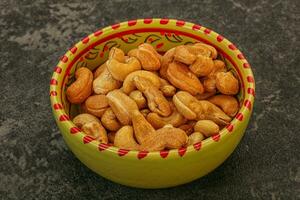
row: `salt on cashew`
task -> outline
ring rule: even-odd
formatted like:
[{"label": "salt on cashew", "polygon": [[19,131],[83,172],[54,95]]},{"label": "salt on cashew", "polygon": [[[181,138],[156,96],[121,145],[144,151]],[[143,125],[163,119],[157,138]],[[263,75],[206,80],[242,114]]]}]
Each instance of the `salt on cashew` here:
[{"label": "salt on cashew", "polygon": [[170,115],[171,113],[171,109],[169,103],[160,90],[151,84],[151,82],[146,79],[142,77],[138,77],[138,76],[133,78],[135,86],[139,89],[138,90],[142,92],[145,96],[147,100],[148,106],[150,110],[159,114],[166,117]]},{"label": "salt on cashew", "polygon": [[111,74],[112,74],[113,78],[119,81],[124,81],[124,80],[127,76],[130,73],[141,69],[141,65],[139,61],[134,57],[130,57],[123,62],[125,63],[120,62],[116,59],[113,58],[108,60],[106,63],[108,69]]},{"label": "salt on cashew", "polygon": [[91,122],[84,124],[81,129],[83,130],[82,131],[88,135],[92,136],[94,138],[101,143],[105,143],[106,144],[108,143],[108,139],[107,134],[105,128],[100,124],[102,123],[95,122]]},{"label": "salt on cashew", "polygon": [[201,133],[207,137],[209,137],[218,133],[219,131],[219,126],[217,124],[210,120],[200,120],[195,124],[194,129],[196,132],[200,132]]},{"label": "salt on cashew", "polygon": [[200,142],[205,139],[204,135],[202,133],[198,132],[193,132],[190,136],[189,134],[187,146],[195,144],[199,142]]},{"label": "salt on cashew", "polygon": [[227,95],[217,95],[209,98],[208,101],[209,101],[214,104],[221,108],[226,114],[232,117],[234,117],[238,110],[239,106],[237,99],[235,97]]},{"label": "salt on cashew", "polygon": [[198,55],[194,63],[189,66],[189,68],[195,75],[199,77],[200,76],[206,76],[210,74],[213,70],[214,66],[214,62],[213,62],[212,58],[201,55]]},{"label": "salt on cashew", "polygon": [[180,89],[188,92],[192,94],[192,95],[201,94],[205,91],[202,84],[199,80],[196,75],[191,72],[187,66],[181,63],[176,62],[172,62],[169,66],[167,70],[167,76],[169,81],[176,87]]},{"label": "salt on cashew", "polygon": [[75,104],[79,104],[83,102],[91,95],[92,91],[93,74],[92,73],[88,68],[83,67],[76,70],[75,75],[76,80],[67,88],[66,95],[69,102]]},{"label": "salt on cashew", "polygon": [[104,63],[97,68],[94,72],[93,74],[94,80],[104,71],[107,66],[106,67],[106,62]]},{"label": "salt on cashew", "polygon": [[156,51],[150,44],[145,43],[140,45],[139,44],[137,51],[135,50],[131,50],[131,51],[128,55],[134,56],[135,57],[139,60],[141,64],[143,69],[148,70],[156,70],[160,69],[161,63],[160,56]]},{"label": "salt on cashew", "polygon": [[174,60],[185,64],[188,65],[193,64],[197,57],[194,54],[190,53],[187,47],[185,46],[187,45],[180,45],[176,47],[175,46],[174,59]]},{"label": "salt on cashew", "polygon": [[84,109],[86,112],[91,114],[97,117],[101,117],[109,106],[108,103],[107,99],[105,95],[91,95],[93,96],[89,96],[84,103]]},{"label": "salt on cashew", "polygon": [[116,131],[120,129],[122,125],[121,125],[116,116],[111,108],[108,108],[104,113],[101,118],[101,121],[104,127],[111,131]]},{"label": "salt on cashew", "polygon": [[136,103],[139,109],[142,109],[146,107],[147,106],[147,102],[141,91],[137,90],[132,91],[129,95],[129,97],[133,99]]},{"label": "salt on cashew", "polygon": [[114,139],[114,145],[119,148],[123,149],[132,150],[138,150],[139,148],[139,143],[138,145],[134,138],[134,132],[132,126],[124,126],[116,132]]},{"label": "salt on cashew", "polygon": [[106,66],[106,68],[103,71],[93,82],[93,89],[96,94],[106,94],[111,91],[115,89],[116,89],[120,88],[122,83],[119,81],[113,78],[112,74],[109,71]]},{"label": "salt on cashew", "polygon": [[160,80],[158,76],[154,73],[149,71],[143,70],[139,70],[131,73],[126,77],[123,83],[123,85],[122,89],[124,93],[128,94],[134,90],[136,89],[136,87],[133,81],[133,78],[136,77],[142,77],[146,79],[151,82],[151,84],[155,87],[159,88],[160,86]]},{"label": "salt on cashew", "polygon": [[161,67],[159,72],[162,78],[168,79],[167,78],[167,69],[170,63],[173,62],[174,58],[175,50],[175,48],[173,48],[169,49],[162,57],[162,60]]},{"label": "salt on cashew", "polygon": [[216,86],[219,91],[223,94],[230,95],[234,95],[238,93],[239,91],[239,83],[237,79],[237,77],[236,79],[230,71],[228,72],[221,72],[217,73],[216,78]]}]

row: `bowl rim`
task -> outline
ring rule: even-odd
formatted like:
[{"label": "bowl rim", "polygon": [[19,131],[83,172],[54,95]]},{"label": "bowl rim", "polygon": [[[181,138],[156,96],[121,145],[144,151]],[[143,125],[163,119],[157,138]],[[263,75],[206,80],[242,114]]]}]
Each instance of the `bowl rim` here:
[{"label": "bowl rim", "polygon": [[[83,142],[89,149],[89,147],[97,149],[101,152],[104,150],[110,154],[118,154],[119,156],[128,157],[135,159],[141,159],[147,156],[148,158],[152,159],[165,158],[165,160],[179,158],[192,152],[197,152],[201,149],[204,149],[214,145],[217,145],[220,140],[228,140],[236,128],[237,128],[246,120],[250,118],[254,103],[255,93],[255,83],[253,74],[250,65],[241,52],[234,44],[219,34],[203,26],[182,20],[162,18],[147,18],[145,19],[138,19],[126,21],[109,26],[99,30],[87,36],[77,43],[64,54],[55,68],[50,83],[50,98],[52,111],[57,124],[61,126],[72,134],[77,142]],[[164,26],[167,25],[171,31],[179,28],[183,32],[192,30],[199,37],[205,35],[219,44],[225,45],[228,51],[238,59],[234,63],[229,55],[228,58],[238,72],[238,76],[242,82],[240,85],[244,95],[241,107],[233,120],[217,134],[198,143],[178,149],[166,150],[149,152],[145,151],[139,151],[122,149],[106,144],[100,143],[89,136],[87,136],[77,127],[74,124],[64,110],[59,91],[62,87],[58,78],[63,70],[68,66],[73,66],[72,62],[75,58],[74,55],[78,55],[77,49],[86,49],[86,45],[99,40],[99,36],[112,34],[117,30],[125,30],[133,27],[139,25],[150,27]],[[214,46],[220,51],[226,54],[224,50],[219,49],[219,45],[215,45],[205,39],[204,42]],[[245,75],[240,74],[242,70]],[[200,35],[196,33],[201,33]]]}]

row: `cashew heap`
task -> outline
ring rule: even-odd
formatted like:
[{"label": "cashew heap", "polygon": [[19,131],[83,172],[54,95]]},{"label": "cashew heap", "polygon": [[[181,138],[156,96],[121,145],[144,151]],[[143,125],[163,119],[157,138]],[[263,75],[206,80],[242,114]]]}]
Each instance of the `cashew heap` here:
[{"label": "cashew heap", "polygon": [[239,104],[235,96],[239,91],[239,81],[227,68],[223,60],[217,59],[218,54],[215,48],[203,43],[197,43],[190,45],[180,45],[169,50],[162,56],[149,44],[145,43],[130,51],[126,54],[120,49],[114,47],[110,50],[108,60],[93,72],[86,68],[79,68],[75,73],[76,80],[67,88],[67,98],[71,104],[80,104],[81,113],[74,117],[73,121],[85,134],[89,135],[102,143],[110,143],[119,148],[130,150],[156,151],[184,147],[197,143],[215,134],[232,120],[239,108]]}]

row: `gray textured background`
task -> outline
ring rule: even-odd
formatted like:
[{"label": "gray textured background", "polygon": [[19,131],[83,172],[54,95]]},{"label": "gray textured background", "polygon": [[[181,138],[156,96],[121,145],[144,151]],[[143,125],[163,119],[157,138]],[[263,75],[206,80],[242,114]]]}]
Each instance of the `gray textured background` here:
[{"label": "gray textured background", "polygon": [[[0,0],[0,85],[1,91],[0,108],[0,199],[136,199],[276,199],[300,199],[299,100],[300,78],[299,61],[299,16],[299,0],[281,1],[264,0],[260,1],[215,0],[197,1],[160,1],[156,0],[148,1],[80,1],[36,0]],[[252,65],[257,85],[257,96],[253,116],[244,138],[232,156],[219,168],[204,178],[182,186],[161,190],[143,190],[130,188],[116,184],[96,175],[79,162],[66,147],[54,121],[50,110],[48,92],[50,77],[59,57],[73,44],[84,36],[100,28],[120,21],[145,17],[165,17],[182,19],[204,25],[222,34],[238,46]]]}]

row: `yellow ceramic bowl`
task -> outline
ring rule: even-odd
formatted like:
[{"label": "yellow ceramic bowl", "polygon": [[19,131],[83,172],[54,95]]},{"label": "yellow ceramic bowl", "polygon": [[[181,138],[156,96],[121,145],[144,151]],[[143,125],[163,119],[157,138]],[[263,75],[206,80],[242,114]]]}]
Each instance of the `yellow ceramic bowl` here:
[{"label": "yellow ceramic bowl", "polygon": [[[169,19],[138,19],[116,24],[99,30],[83,39],[67,51],[61,58],[54,71],[50,84],[50,98],[54,117],[66,143],[79,160],[96,173],[112,181],[128,186],[144,188],[164,188],[187,183],[203,176],[215,169],[233,152],[243,135],[249,121],[253,106],[255,85],[253,75],[249,64],[240,51],[229,41],[219,34],[203,26],[179,20]],[[130,151],[99,143],[83,133],[70,120],[78,111],[78,107],[67,102],[65,93],[67,86],[74,81],[74,71],[81,67],[87,67],[93,70],[107,59],[109,49],[113,47],[121,48],[126,52],[145,42],[149,43],[159,51],[164,52],[173,47],[184,44],[193,43],[199,41],[213,45],[224,59],[233,72],[239,77],[241,90],[238,96],[241,107],[238,113],[231,123],[218,134],[201,142],[185,148],[156,152]]]}]

